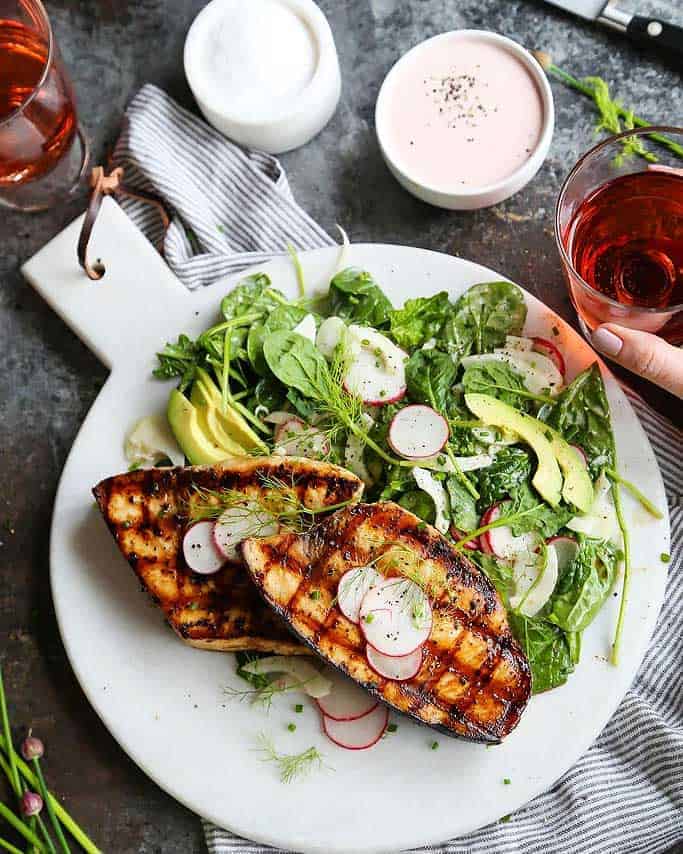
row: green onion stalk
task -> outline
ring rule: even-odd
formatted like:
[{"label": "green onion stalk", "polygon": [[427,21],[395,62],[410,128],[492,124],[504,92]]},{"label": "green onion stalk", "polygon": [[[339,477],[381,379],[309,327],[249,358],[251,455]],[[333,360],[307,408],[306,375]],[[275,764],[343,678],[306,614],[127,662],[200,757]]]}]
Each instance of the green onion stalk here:
[{"label": "green onion stalk", "polygon": [[[607,84],[600,77],[591,77],[579,79],[553,64],[551,55],[543,51],[533,50],[532,54],[547,74],[593,100],[600,113],[601,119],[597,129],[604,129],[616,133],[636,127],[645,128],[652,126],[652,123],[634,114],[632,110],[626,109],[618,102],[610,98]],[[649,139],[666,148],[678,157],[683,159],[683,146],[664,134],[655,132],[648,135]],[[637,154],[652,162],[657,160],[656,156],[634,141],[630,143],[625,142],[627,150]]]}]

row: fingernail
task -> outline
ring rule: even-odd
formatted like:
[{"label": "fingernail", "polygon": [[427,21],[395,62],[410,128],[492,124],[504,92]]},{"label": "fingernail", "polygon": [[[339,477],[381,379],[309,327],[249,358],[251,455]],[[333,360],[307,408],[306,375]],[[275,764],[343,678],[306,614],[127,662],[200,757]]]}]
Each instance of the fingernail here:
[{"label": "fingernail", "polygon": [[616,335],[608,329],[604,327],[600,327],[591,334],[591,340],[596,349],[609,356],[616,357],[622,348],[623,344],[622,340]]}]

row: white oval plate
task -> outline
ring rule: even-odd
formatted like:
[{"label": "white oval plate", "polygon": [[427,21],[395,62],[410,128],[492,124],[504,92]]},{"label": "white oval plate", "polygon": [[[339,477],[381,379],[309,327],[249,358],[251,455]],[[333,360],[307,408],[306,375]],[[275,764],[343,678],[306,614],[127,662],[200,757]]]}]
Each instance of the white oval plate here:
[{"label": "white oval plate", "polygon": [[[589,748],[624,696],[643,657],[660,608],[667,574],[658,557],[668,549],[668,521],[648,518],[627,497],[625,506],[632,533],[634,574],[619,668],[607,661],[619,602],[613,596],[585,635],[580,665],[564,687],[533,698],[519,725],[503,745],[490,749],[444,737],[399,718],[398,731],[367,752],[348,752],[333,746],[322,734],[313,708],[294,716],[292,697],[277,697],[269,714],[224,696],[224,685],[239,686],[232,656],[199,651],[183,645],[164,624],[160,613],[143,594],[93,505],[89,489],[102,478],[127,469],[121,446],[126,430],[137,417],[164,408],[170,385],[151,379],[155,350],[182,331],[195,335],[215,320],[219,299],[230,287],[224,283],[170,301],[163,324],[131,323],[120,329],[112,372],[81,429],[64,470],[55,504],[51,545],[51,580],[57,615],[68,656],[88,698],[117,741],[152,779],[186,806],[219,825],[257,841],[302,852],[387,852],[442,841],[481,827],[517,809],[550,786]],[[487,268],[450,256],[412,248],[383,245],[359,245],[352,248],[346,261],[370,271],[395,304],[445,288],[454,298],[475,282],[502,278]],[[662,480],[645,434],[613,377],[606,376],[621,469],[660,507],[666,507]],[[269,733],[280,751],[291,752],[316,744],[330,767],[294,784],[282,785],[272,764],[262,762],[254,749],[258,732]],[[572,376],[596,357],[579,335],[528,293],[529,314],[526,331],[556,340],[551,327],[559,328],[559,340]],[[339,250],[325,249],[301,256],[309,283],[327,282]],[[295,283],[290,262],[282,259],[264,267],[277,287],[294,295]],[[286,724],[296,718],[296,734],[287,733]],[[429,749],[436,736],[440,750]]]}]

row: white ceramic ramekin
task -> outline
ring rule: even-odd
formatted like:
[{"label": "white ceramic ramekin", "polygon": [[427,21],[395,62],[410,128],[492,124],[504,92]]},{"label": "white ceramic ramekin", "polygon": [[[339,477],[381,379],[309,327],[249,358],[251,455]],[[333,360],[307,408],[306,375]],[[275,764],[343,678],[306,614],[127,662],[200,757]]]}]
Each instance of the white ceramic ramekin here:
[{"label": "white ceramic ramekin", "polygon": [[220,15],[220,7],[227,0],[212,0],[199,14],[191,26],[185,41],[184,66],[187,79],[201,112],[214,127],[230,139],[244,146],[276,154],[302,146],[320,132],[335,112],[341,94],[341,79],[337,53],[332,33],[326,17],[313,0],[278,0],[297,14],[309,27],[317,48],[317,65],[310,81],[293,102],[290,109],[267,120],[255,120],[230,114],[221,107],[220,93],[211,90],[195,71],[195,59],[200,51],[204,28]]},{"label": "white ceramic ramekin", "polygon": [[[419,199],[436,206],[452,210],[472,210],[494,205],[513,195],[528,183],[535,175],[547,156],[554,128],[554,105],[551,89],[545,74],[539,65],[526,49],[509,38],[493,32],[467,29],[440,34],[417,45],[400,58],[388,73],[381,87],[376,104],[375,117],[376,131],[380,148],[387,166],[402,186]],[[423,50],[426,45],[435,40],[455,37],[465,39],[474,38],[497,44],[516,56],[529,71],[537,85],[541,97],[543,110],[543,126],[537,145],[520,167],[501,181],[478,187],[456,188],[428,185],[416,179],[391,153],[385,134],[387,95],[397,70],[413,52]]]}]

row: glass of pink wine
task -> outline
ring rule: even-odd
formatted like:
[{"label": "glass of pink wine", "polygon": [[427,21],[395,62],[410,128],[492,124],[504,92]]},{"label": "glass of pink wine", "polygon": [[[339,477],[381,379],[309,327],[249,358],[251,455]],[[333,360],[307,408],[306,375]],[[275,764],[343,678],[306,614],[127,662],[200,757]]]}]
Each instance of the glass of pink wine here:
[{"label": "glass of pink wine", "polygon": [[77,186],[87,167],[88,149],[84,134],[79,127],[72,85],[62,63],[47,14],[40,0],[0,0],[0,205],[23,210],[42,210],[65,198]]},{"label": "glass of pink wine", "polygon": [[[683,129],[668,127],[649,127],[626,132],[603,141],[587,152],[572,169],[561,190],[556,209],[555,234],[572,300],[585,334],[603,323],[610,322],[659,334],[673,344],[683,344],[683,158]],[[633,139],[645,146],[658,159],[653,163],[624,149],[624,140]]]}]

